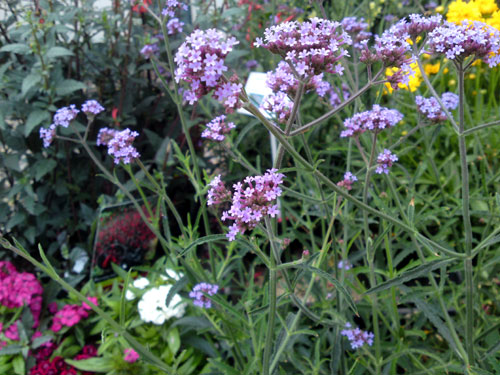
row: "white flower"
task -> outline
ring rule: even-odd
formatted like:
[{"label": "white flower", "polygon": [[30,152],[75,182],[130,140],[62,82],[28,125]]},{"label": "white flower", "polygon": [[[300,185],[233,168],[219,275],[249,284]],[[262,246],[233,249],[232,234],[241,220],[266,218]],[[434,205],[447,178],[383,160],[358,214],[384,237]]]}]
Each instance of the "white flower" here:
[{"label": "white flower", "polygon": [[138,308],[141,319],[146,322],[150,322],[154,324],[161,325],[167,320],[173,317],[179,318],[183,316],[185,311],[186,305],[178,294],[176,294],[172,297],[168,306],[166,304],[166,299],[169,292],[173,285],[163,285],[156,288],[152,288],[144,294],[138,304]]},{"label": "white flower", "polygon": [[[141,278],[136,279],[132,284],[134,288],[141,289],[141,290],[147,287],[150,283],[148,279],[144,277],[139,277]],[[135,298],[135,294],[132,290],[128,289],[127,289],[125,297],[129,301],[134,299]]]},{"label": "white flower", "polygon": [[184,275],[183,273],[179,272],[179,273],[170,268],[166,268],[165,271],[165,275],[166,273],[167,277],[160,275],[160,277],[164,280],[173,279],[171,280],[179,281]]}]

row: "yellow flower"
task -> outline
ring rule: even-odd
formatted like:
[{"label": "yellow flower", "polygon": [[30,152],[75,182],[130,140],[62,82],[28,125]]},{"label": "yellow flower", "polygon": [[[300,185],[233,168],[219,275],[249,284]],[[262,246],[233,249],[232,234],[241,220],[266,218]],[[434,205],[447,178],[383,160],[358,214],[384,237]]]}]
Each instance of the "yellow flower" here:
[{"label": "yellow flower", "polygon": [[472,80],[476,78],[476,74],[472,73],[468,75],[468,78]]},{"label": "yellow flower", "polygon": [[497,4],[496,4],[495,0],[474,0],[476,1],[472,1],[477,4],[481,13],[484,14],[490,14],[498,10]]},{"label": "yellow flower", "polygon": [[[412,92],[416,91],[421,84],[423,79],[420,71],[418,67],[417,63],[413,63],[409,66],[416,72],[411,76],[409,77],[409,81],[408,85],[400,83],[399,82],[398,87],[404,89],[409,90]],[[391,76],[399,70],[398,68],[388,68],[385,72],[385,76]],[[385,83],[385,89],[390,95],[394,91],[389,83]]]},{"label": "yellow flower", "polygon": [[490,18],[486,20],[486,23],[491,26],[499,30],[500,30],[500,10],[498,10],[492,14]]},{"label": "yellow flower", "polygon": [[463,20],[482,21],[482,16],[479,5],[472,1],[466,3],[461,0],[457,0],[449,4],[448,11],[446,17],[449,22],[452,22],[457,24],[461,24]]},{"label": "yellow flower", "polygon": [[440,66],[440,62],[435,63],[437,64],[425,64],[424,69],[425,73],[428,75],[432,74],[436,74],[439,72]]},{"label": "yellow flower", "polygon": [[438,13],[442,13],[444,10],[444,6],[441,5],[437,7],[436,6],[435,11]]}]

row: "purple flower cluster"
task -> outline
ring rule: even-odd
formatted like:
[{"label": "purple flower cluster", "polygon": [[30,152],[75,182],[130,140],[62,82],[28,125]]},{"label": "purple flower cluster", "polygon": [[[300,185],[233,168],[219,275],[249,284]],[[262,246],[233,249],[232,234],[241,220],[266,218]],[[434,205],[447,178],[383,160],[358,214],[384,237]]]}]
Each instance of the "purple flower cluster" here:
[{"label": "purple flower cluster", "polygon": [[352,189],[352,184],[357,181],[358,181],[357,177],[350,172],[349,171],[344,174],[344,179],[336,184],[340,187],[344,187],[348,191]]},{"label": "purple flower cluster", "polygon": [[205,295],[211,296],[215,295],[218,291],[219,285],[202,282],[195,285],[189,295],[190,298],[194,299],[193,304],[199,307],[203,308],[207,308],[207,309],[212,307],[212,302],[210,298]]},{"label": "purple flower cluster", "polygon": [[203,131],[201,135],[203,138],[207,138],[219,142],[225,140],[225,134],[229,133],[231,129],[236,127],[233,122],[225,123],[226,115],[222,115],[213,119],[213,120],[206,124],[207,128]]},{"label": "purple flower cluster", "polygon": [[[415,102],[416,102],[418,112],[419,112],[432,122],[438,122],[445,121],[447,118],[445,113],[442,109],[435,97],[425,98],[421,96],[416,96]],[[443,104],[447,110],[452,110],[457,108],[459,100],[458,95],[451,93],[447,92],[442,95],[441,100]]]},{"label": "purple flower cluster", "polygon": [[185,11],[188,10],[188,6],[185,4],[177,0],[167,0],[166,3],[166,7],[162,10],[162,14],[163,16],[174,17],[175,15],[176,10],[180,9]]},{"label": "purple flower cluster", "polygon": [[270,169],[262,176],[248,176],[244,180],[233,185],[234,192],[232,193],[226,189],[218,176],[210,184],[211,188],[208,194],[208,205],[217,204],[227,200],[231,200],[231,206],[229,210],[223,212],[221,217],[222,221],[233,220],[234,222],[229,228],[229,233],[225,236],[231,241],[235,240],[237,233],[243,234],[246,230],[253,229],[262,219],[266,215],[270,215],[274,217],[279,214],[279,210],[278,205],[273,202],[283,193],[279,186],[283,181],[284,175],[280,173],[275,169]]},{"label": "purple flower cluster", "polygon": [[469,56],[474,56],[474,59],[480,59],[487,63],[492,68],[500,63],[500,31],[486,24],[476,21],[472,22],[465,20],[460,26],[453,23],[446,22],[441,26],[434,29],[429,35],[429,41],[428,45],[431,53],[435,53],[444,54],[448,59],[460,62]]},{"label": "purple flower cluster", "polygon": [[403,119],[403,114],[396,110],[374,105],[372,110],[355,114],[353,117],[349,118],[344,121],[344,126],[347,130],[342,131],[340,135],[342,137],[348,137],[357,136],[367,131],[379,131],[394,126]]},{"label": "purple flower cluster", "polygon": [[337,264],[338,269],[350,270],[352,267],[351,263],[347,260],[339,260]]},{"label": "purple flower cluster", "polygon": [[357,49],[362,49],[362,42],[371,38],[372,34],[371,32],[367,31],[369,27],[368,23],[366,23],[363,17],[359,18],[353,17],[345,17],[341,22],[342,27],[351,37],[353,41],[353,47]]},{"label": "purple flower cluster", "polygon": [[140,51],[140,53],[145,57],[143,58],[149,59],[157,53],[159,52],[159,48],[158,48],[157,44],[146,44]]},{"label": "purple flower cluster", "polygon": [[167,23],[167,29],[168,35],[174,35],[183,31],[184,22],[181,21],[177,18],[171,18]]},{"label": "purple flower cluster", "polygon": [[[227,38],[224,33],[215,29],[209,29],[204,31],[200,30],[195,30],[178,49],[175,58],[178,67],[175,73],[175,78],[178,83],[181,81],[186,82],[190,87],[184,91],[184,99],[193,104],[206,94],[224,84],[223,73],[229,69],[224,64],[224,59],[227,55],[239,42],[233,37]],[[226,98],[228,91],[232,92],[233,88],[225,86],[217,96]],[[234,98],[234,93],[230,95]]]},{"label": "purple flower cluster", "polygon": [[132,141],[140,134],[127,128],[123,131],[119,131],[107,128],[102,128],[99,132],[97,140],[97,145],[104,145],[108,147],[108,154],[114,158],[114,163],[119,164],[121,160],[125,164],[129,164],[131,160],[139,157],[140,155],[132,145]]},{"label": "purple flower cluster", "polygon": [[217,88],[214,93],[214,97],[224,105],[227,113],[233,113],[235,108],[238,108],[239,104],[239,95],[244,85],[238,83],[232,82],[227,82],[220,84]]},{"label": "purple flower cluster", "polygon": [[344,83],[343,82],[341,87],[342,91],[342,100],[337,90],[339,89],[332,86],[331,86],[327,93],[329,96],[329,102],[332,107],[336,107],[340,105],[345,100],[349,99],[350,95],[349,87]]},{"label": "purple flower cluster", "polygon": [[409,20],[403,19],[391,27],[392,31],[396,36],[401,37],[407,37],[415,41],[417,40],[418,36],[423,36],[422,34],[431,32],[436,28],[440,26],[442,22],[442,16],[439,14],[428,17],[423,16],[419,14],[410,14],[407,19]]},{"label": "purple flower cluster", "polygon": [[372,347],[374,337],[374,333],[360,330],[358,327],[353,329],[350,323],[345,323],[345,329],[341,331],[341,335],[346,337],[350,342],[352,349],[356,349],[361,347],[365,344]]},{"label": "purple flower cluster", "polygon": [[264,34],[264,38],[256,38],[255,47],[262,47],[267,49],[272,53],[277,54],[281,56],[292,63],[299,75],[304,77],[317,75],[324,72],[335,73],[342,74],[343,69],[338,62],[342,57],[348,55],[347,51],[342,46],[352,44],[351,37],[340,29],[340,23],[314,17],[305,22],[300,23],[295,21],[285,22],[266,29]]},{"label": "purple flower cluster", "polygon": [[95,100],[87,100],[82,106],[81,110],[88,116],[94,116],[100,113],[105,110],[100,104],[100,103]]},{"label": "purple flower cluster", "polygon": [[276,93],[266,96],[262,102],[260,107],[264,110],[274,113],[278,122],[283,124],[287,122],[290,115],[293,107],[293,103],[291,99],[283,92],[280,91]]},{"label": "purple flower cluster", "polygon": [[[47,128],[40,128],[39,133],[40,137],[43,141],[43,145],[46,149],[49,147],[56,135],[56,130],[57,126],[61,126],[67,128],[71,122],[76,118],[80,110],[76,109],[76,105],[72,104],[70,106],[61,108],[57,110],[53,117],[53,123]],[[83,112],[92,119],[96,115],[105,110],[96,100],[88,100],[82,105],[81,110]]]},{"label": "purple flower cluster", "polygon": [[381,173],[389,174],[389,168],[391,168],[394,162],[398,161],[398,157],[394,154],[391,153],[389,149],[384,149],[384,151],[378,155],[377,160],[378,165],[375,171],[378,174],[383,174]]},{"label": "purple flower cluster", "polygon": [[[285,93],[291,97],[294,97],[299,86],[299,82],[295,77],[289,64],[284,61],[280,61],[276,69],[273,71],[267,73],[266,82],[267,86],[274,92],[278,92],[280,91]],[[305,86],[304,91],[307,92],[313,90],[321,97],[325,96],[328,91],[331,87],[329,83],[323,80],[324,74],[323,73],[310,77]]]}]

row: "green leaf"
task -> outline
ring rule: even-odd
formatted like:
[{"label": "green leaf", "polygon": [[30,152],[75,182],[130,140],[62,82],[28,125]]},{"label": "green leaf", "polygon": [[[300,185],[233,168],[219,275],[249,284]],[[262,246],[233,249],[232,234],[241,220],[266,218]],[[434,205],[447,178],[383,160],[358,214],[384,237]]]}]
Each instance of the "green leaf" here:
[{"label": "green leaf", "polygon": [[56,91],[57,95],[64,96],[69,94],[75,91],[81,90],[86,88],[86,86],[84,83],[71,79],[66,79],[68,80],[64,80],[57,86]]},{"label": "green leaf", "polygon": [[357,309],[352,298],[350,294],[344,286],[330,274],[320,269],[306,264],[303,264],[298,267],[306,269],[312,272],[325,279],[334,285],[338,291],[342,293],[346,299],[350,307],[357,316]]},{"label": "green leaf", "polygon": [[26,121],[24,129],[24,135],[27,137],[32,131],[36,126],[45,121],[50,121],[50,114],[46,111],[38,109],[36,109],[30,113]]},{"label": "green leaf", "polygon": [[22,375],[26,374],[25,373],[25,362],[22,356],[21,357],[20,355],[15,357],[12,364],[14,369],[15,374]]},{"label": "green leaf", "polygon": [[11,170],[18,171],[16,172],[21,172],[21,168],[19,162],[19,154],[9,154],[5,155],[4,153],[3,162],[4,166]]},{"label": "green leaf", "polygon": [[23,347],[20,345],[14,344],[16,345],[11,345],[4,347],[1,349],[0,350],[0,355],[12,355],[16,354],[21,353]]},{"label": "green leaf", "polygon": [[365,292],[365,294],[369,294],[379,292],[390,288],[396,286],[398,286],[410,280],[420,277],[425,276],[429,272],[435,269],[446,265],[454,261],[454,259],[437,259],[424,264],[407,271],[400,275],[392,279],[378,285],[372,288]]},{"label": "green leaf", "polygon": [[187,253],[195,247],[202,244],[210,242],[218,241],[227,239],[226,235],[222,234],[219,234],[215,235],[210,235],[203,237],[199,238],[194,241],[179,254],[178,257],[184,256]]},{"label": "green leaf", "polygon": [[10,44],[6,45],[1,48],[0,47],[0,52],[9,52],[21,54],[26,54],[30,52],[31,50],[29,46],[25,44],[17,43],[13,43],[15,44]]},{"label": "green leaf", "polygon": [[65,56],[73,56],[74,54],[72,51],[66,48],[58,46],[53,46],[55,47],[52,47],[47,51],[46,56],[48,58],[53,58]]},{"label": "green leaf", "polygon": [[52,159],[43,159],[36,162],[33,167],[35,171],[35,180],[38,181],[44,176],[48,173],[52,171],[57,165],[56,161]]},{"label": "green leaf", "polygon": [[75,367],[79,370],[85,371],[105,373],[113,370],[113,360],[106,358],[95,357],[89,359],[79,360],[75,360],[65,359],[65,362]]},{"label": "green leaf", "polygon": [[169,331],[167,339],[168,346],[174,355],[176,354],[180,347],[181,342],[179,333],[176,327],[169,330]]},{"label": "green leaf", "polygon": [[[469,373],[475,375],[494,375],[494,374],[486,370],[479,368],[480,367],[471,366],[469,369]],[[467,369],[465,367],[464,369],[464,373],[467,373]]]},{"label": "green leaf", "polygon": [[32,88],[39,84],[42,80],[42,76],[38,73],[30,73],[29,75],[25,77],[22,83],[21,91],[23,96]]}]

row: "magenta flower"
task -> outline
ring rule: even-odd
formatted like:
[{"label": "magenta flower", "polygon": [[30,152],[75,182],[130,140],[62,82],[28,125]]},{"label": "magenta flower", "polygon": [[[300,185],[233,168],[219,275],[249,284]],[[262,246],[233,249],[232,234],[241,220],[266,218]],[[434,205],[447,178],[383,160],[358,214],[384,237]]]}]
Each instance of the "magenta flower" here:
[{"label": "magenta flower", "polygon": [[219,286],[215,284],[211,284],[203,282],[195,285],[189,295],[190,298],[194,299],[193,304],[196,306],[207,309],[212,307],[212,302],[210,298],[205,295],[212,296],[218,292]]},{"label": "magenta flower", "polygon": [[130,348],[126,348],[124,351],[124,360],[127,362],[131,363],[135,363],[140,357],[139,355],[134,349]]}]

